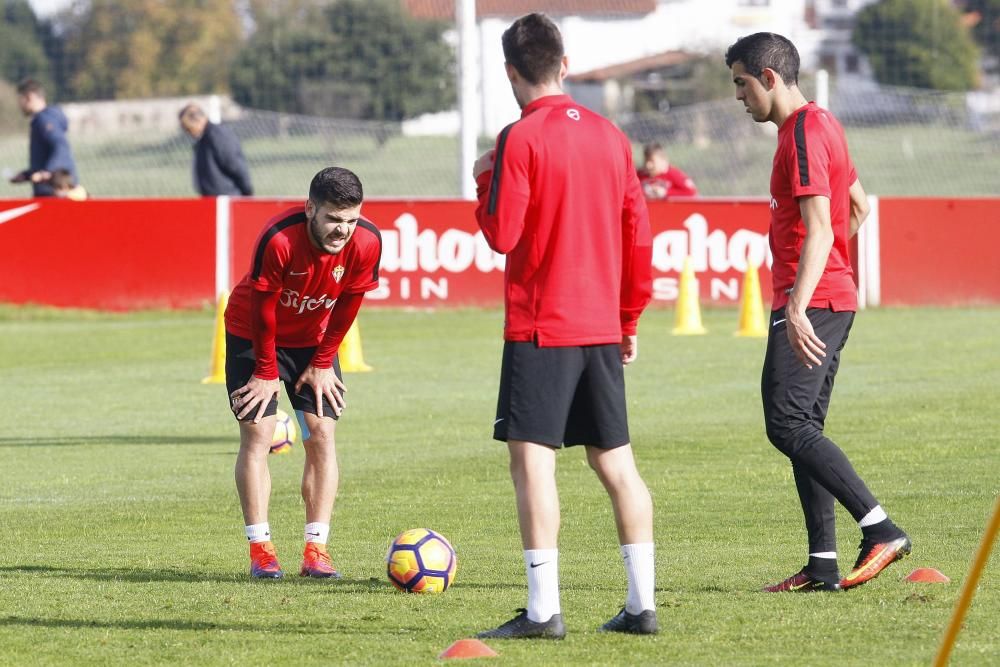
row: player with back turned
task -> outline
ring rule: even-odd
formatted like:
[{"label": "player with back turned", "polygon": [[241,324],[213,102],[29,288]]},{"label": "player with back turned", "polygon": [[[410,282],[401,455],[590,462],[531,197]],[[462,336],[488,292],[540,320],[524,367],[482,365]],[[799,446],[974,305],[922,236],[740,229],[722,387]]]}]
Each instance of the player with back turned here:
[{"label": "player with back turned", "polygon": [[[769,240],[773,256],[773,303],[761,385],[767,435],[772,444],[790,459],[810,543],[808,562],[800,572],[763,590],[773,592],[847,589],[865,583],[911,552],[909,537],[891,521],[841,449],[824,435],[824,425],[841,354],[857,311],[857,297],[847,245],[868,214],[867,199],[849,155],[844,130],[830,112],[807,100],[798,87],[799,56],[795,47],[787,38],[771,33],[757,33],[737,40],[725,53],[739,99],[756,122],[773,122],[779,130],[770,183],[771,209]],[[846,507],[863,532],[859,555],[850,573],[841,580],[837,564],[834,500]]]},{"label": "player with back turned", "polygon": [[502,36],[506,71],[522,117],[501,132],[494,149],[479,158],[474,168],[478,192],[477,221],[492,249],[506,255],[504,345],[494,439],[507,442],[528,582],[528,604],[517,616],[496,628],[479,634],[483,638],[562,638],[565,634],[559,598],[558,561],[559,504],[555,476],[555,454],[561,446],[585,445],[587,458],[611,498],[628,584],[625,607],[600,628],[605,631],[647,634],[657,632],[654,592],[652,501],[636,468],[627,425],[623,366],[635,360],[637,353],[637,320],[651,298],[651,238],[648,215],[627,138],[605,119],[579,105],[561,91],[568,66],[558,28],[544,15],[530,14],[517,19]]},{"label": "player with back turned", "polygon": [[362,185],[356,175],[346,169],[331,166],[314,175],[305,204],[276,216],[266,225],[255,245],[250,271],[234,289],[225,314],[226,338],[226,377],[232,411],[239,421],[241,443],[235,473],[251,558],[251,575],[256,578],[279,578],[283,575],[271,539],[268,510],[271,482],[268,467],[268,455],[274,430],[279,384],[282,380],[291,404],[304,421],[309,434],[304,440],[305,461],[301,487],[305,508],[304,553],[300,575],[320,578],[339,577],[326,548],[338,482],[338,470],[334,437],[336,421],[345,407],[337,350],[358,313],[365,293],[377,286],[382,244],[377,227],[361,217]]}]

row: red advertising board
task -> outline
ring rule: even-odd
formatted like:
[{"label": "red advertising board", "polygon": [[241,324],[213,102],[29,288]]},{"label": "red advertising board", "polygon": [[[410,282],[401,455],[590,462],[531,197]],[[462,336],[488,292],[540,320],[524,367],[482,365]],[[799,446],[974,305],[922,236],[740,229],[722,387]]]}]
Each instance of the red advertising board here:
[{"label": "red advertising board", "polygon": [[146,308],[195,308],[213,300],[215,200],[211,199],[143,200],[99,200],[80,202],[52,198],[31,200],[7,200],[0,203],[0,301],[115,310]]},{"label": "red advertising board", "polygon": [[[254,241],[267,220],[300,200],[236,199],[229,203],[203,198],[162,200],[95,200],[80,202],[50,199],[0,201],[0,301],[113,310],[198,307],[214,301],[216,289],[235,284],[248,270]],[[1000,303],[1000,266],[994,251],[1000,241],[1000,199],[880,199],[878,221],[868,226],[877,243],[867,250],[868,286],[880,287],[881,303],[889,305]],[[369,295],[369,305],[432,307],[474,305],[496,306],[501,302],[504,258],[491,252],[478,231],[472,202],[435,200],[376,200],[366,202],[363,211],[381,229],[384,248],[380,287]],[[654,304],[671,304],[677,296],[678,279],[685,257],[691,256],[703,304],[735,304],[740,297],[741,280],[748,262],[759,266],[764,301],[770,301],[770,258],[766,236],[769,212],[766,200],[693,200],[652,203]],[[223,247],[216,253],[216,233],[229,235],[220,237]]]},{"label": "red advertising board", "polygon": [[[491,251],[475,223],[475,202],[449,200],[381,201],[366,201],[362,213],[380,228],[383,240],[380,288],[368,294],[368,305],[436,307],[501,304],[504,258]],[[733,201],[693,200],[687,202],[651,203],[650,212],[653,231],[654,299],[658,302],[673,302],[677,296],[678,280],[685,256],[691,256],[703,300],[728,305],[739,301],[742,277],[749,261],[760,267],[765,300],[770,300],[770,259],[766,235],[769,216],[768,202],[760,200]],[[231,207],[232,285],[249,270],[253,246],[264,224],[273,216],[301,202],[294,200],[234,200]]]},{"label": "red advertising board", "polygon": [[996,250],[1000,245],[1000,199],[880,198],[880,247],[881,301],[883,305],[952,305],[958,303],[997,303],[1000,299],[1000,265]]}]

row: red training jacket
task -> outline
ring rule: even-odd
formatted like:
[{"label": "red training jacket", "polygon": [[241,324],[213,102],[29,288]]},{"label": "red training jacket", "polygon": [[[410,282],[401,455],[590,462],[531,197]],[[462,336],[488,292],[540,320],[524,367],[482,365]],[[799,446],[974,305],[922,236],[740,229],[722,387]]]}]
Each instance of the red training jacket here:
[{"label": "red training jacket", "polygon": [[505,341],[533,341],[543,347],[620,343],[624,335],[635,335],[639,316],[651,299],[651,234],[646,205],[633,163],[631,146],[627,138],[606,119],[578,105],[567,94],[540,98],[523,108],[521,119],[503,130],[496,141],[494,168],[478,176],[477,222],[492,249],[507,256],[505,275]]}]

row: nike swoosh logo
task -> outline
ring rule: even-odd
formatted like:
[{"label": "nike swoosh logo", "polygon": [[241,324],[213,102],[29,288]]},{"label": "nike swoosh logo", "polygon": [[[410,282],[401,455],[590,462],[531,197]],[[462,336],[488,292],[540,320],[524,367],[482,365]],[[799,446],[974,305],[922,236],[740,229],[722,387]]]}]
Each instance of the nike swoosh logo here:
[{"label": "nike swoosh logo", "polygon": [[545,564],[549,563],[549,561],[545,561],[540,563],[535,563],[533,562],[529,564],[529,567],[533,569]]},{"label": "nike swoosh logo", "polygon": [[41,205],[37,203],[33,203],[28,205],[5,211],[0,214],[0,224],[2,224],[38,209]]},{"label": "nike swoosh logo", "polygon": [[298,276],[307,275],[309,271],[299,272],[290,271],[288,275],[294,276]]},{"label": "nike swoosh logo", "polygon": [[787,317],[783,319],[777,320],[772,323],[772,327],[776,326],[781,323],[786,321]]},{"label": "nike swoosh logo", "polygon": [[808,581],[804,583],[797,586],[790,586],[789,589],[791,591],[796,591],[804,588],[811,585],[814,582],[810,581]]},{"label": "nike swoosh logo", "polygon": [[308,532],[307,534],[311,536],[316,536],[316,537],[320,536],[320,533],[318,532]]},{"label": "nike swoosh logo", "polygon": [[504,418],[498,418],[500,419],[496,419],[493,423],[494,426],[501,422],[502,421],[504,421]]}]

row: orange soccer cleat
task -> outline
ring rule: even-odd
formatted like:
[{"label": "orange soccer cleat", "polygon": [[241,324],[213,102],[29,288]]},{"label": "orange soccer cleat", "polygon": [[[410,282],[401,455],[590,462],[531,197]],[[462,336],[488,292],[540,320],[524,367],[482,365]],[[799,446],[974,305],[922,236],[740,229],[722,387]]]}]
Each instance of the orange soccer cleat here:
[{"label": "orange soccer cleat", "polygon": [[876,577],[888,566],[910,554],[912,547],[910,539],[904,534],[899,537],[883,542],[862,540],[860,547],[860,554],[851,572],[841,580],[840,584],[842,588],[846,589],[858,586]]},{"label": "orange soccer cleat", "polygon": [[303,560],[300,572],[300,576],[305,576],[317,578],[332,578],[337,579],[342,578],[340,574],[335,568],[324,544],[310,542],[306,544],[303,556]]},{"label": "orange soccer cleat", "polygon": [[278,562],[273,542],[267,541],[266,542],[250,543],[251,571],[252,578],[274,579],[278,579],[282,577],[283,573]]}]

